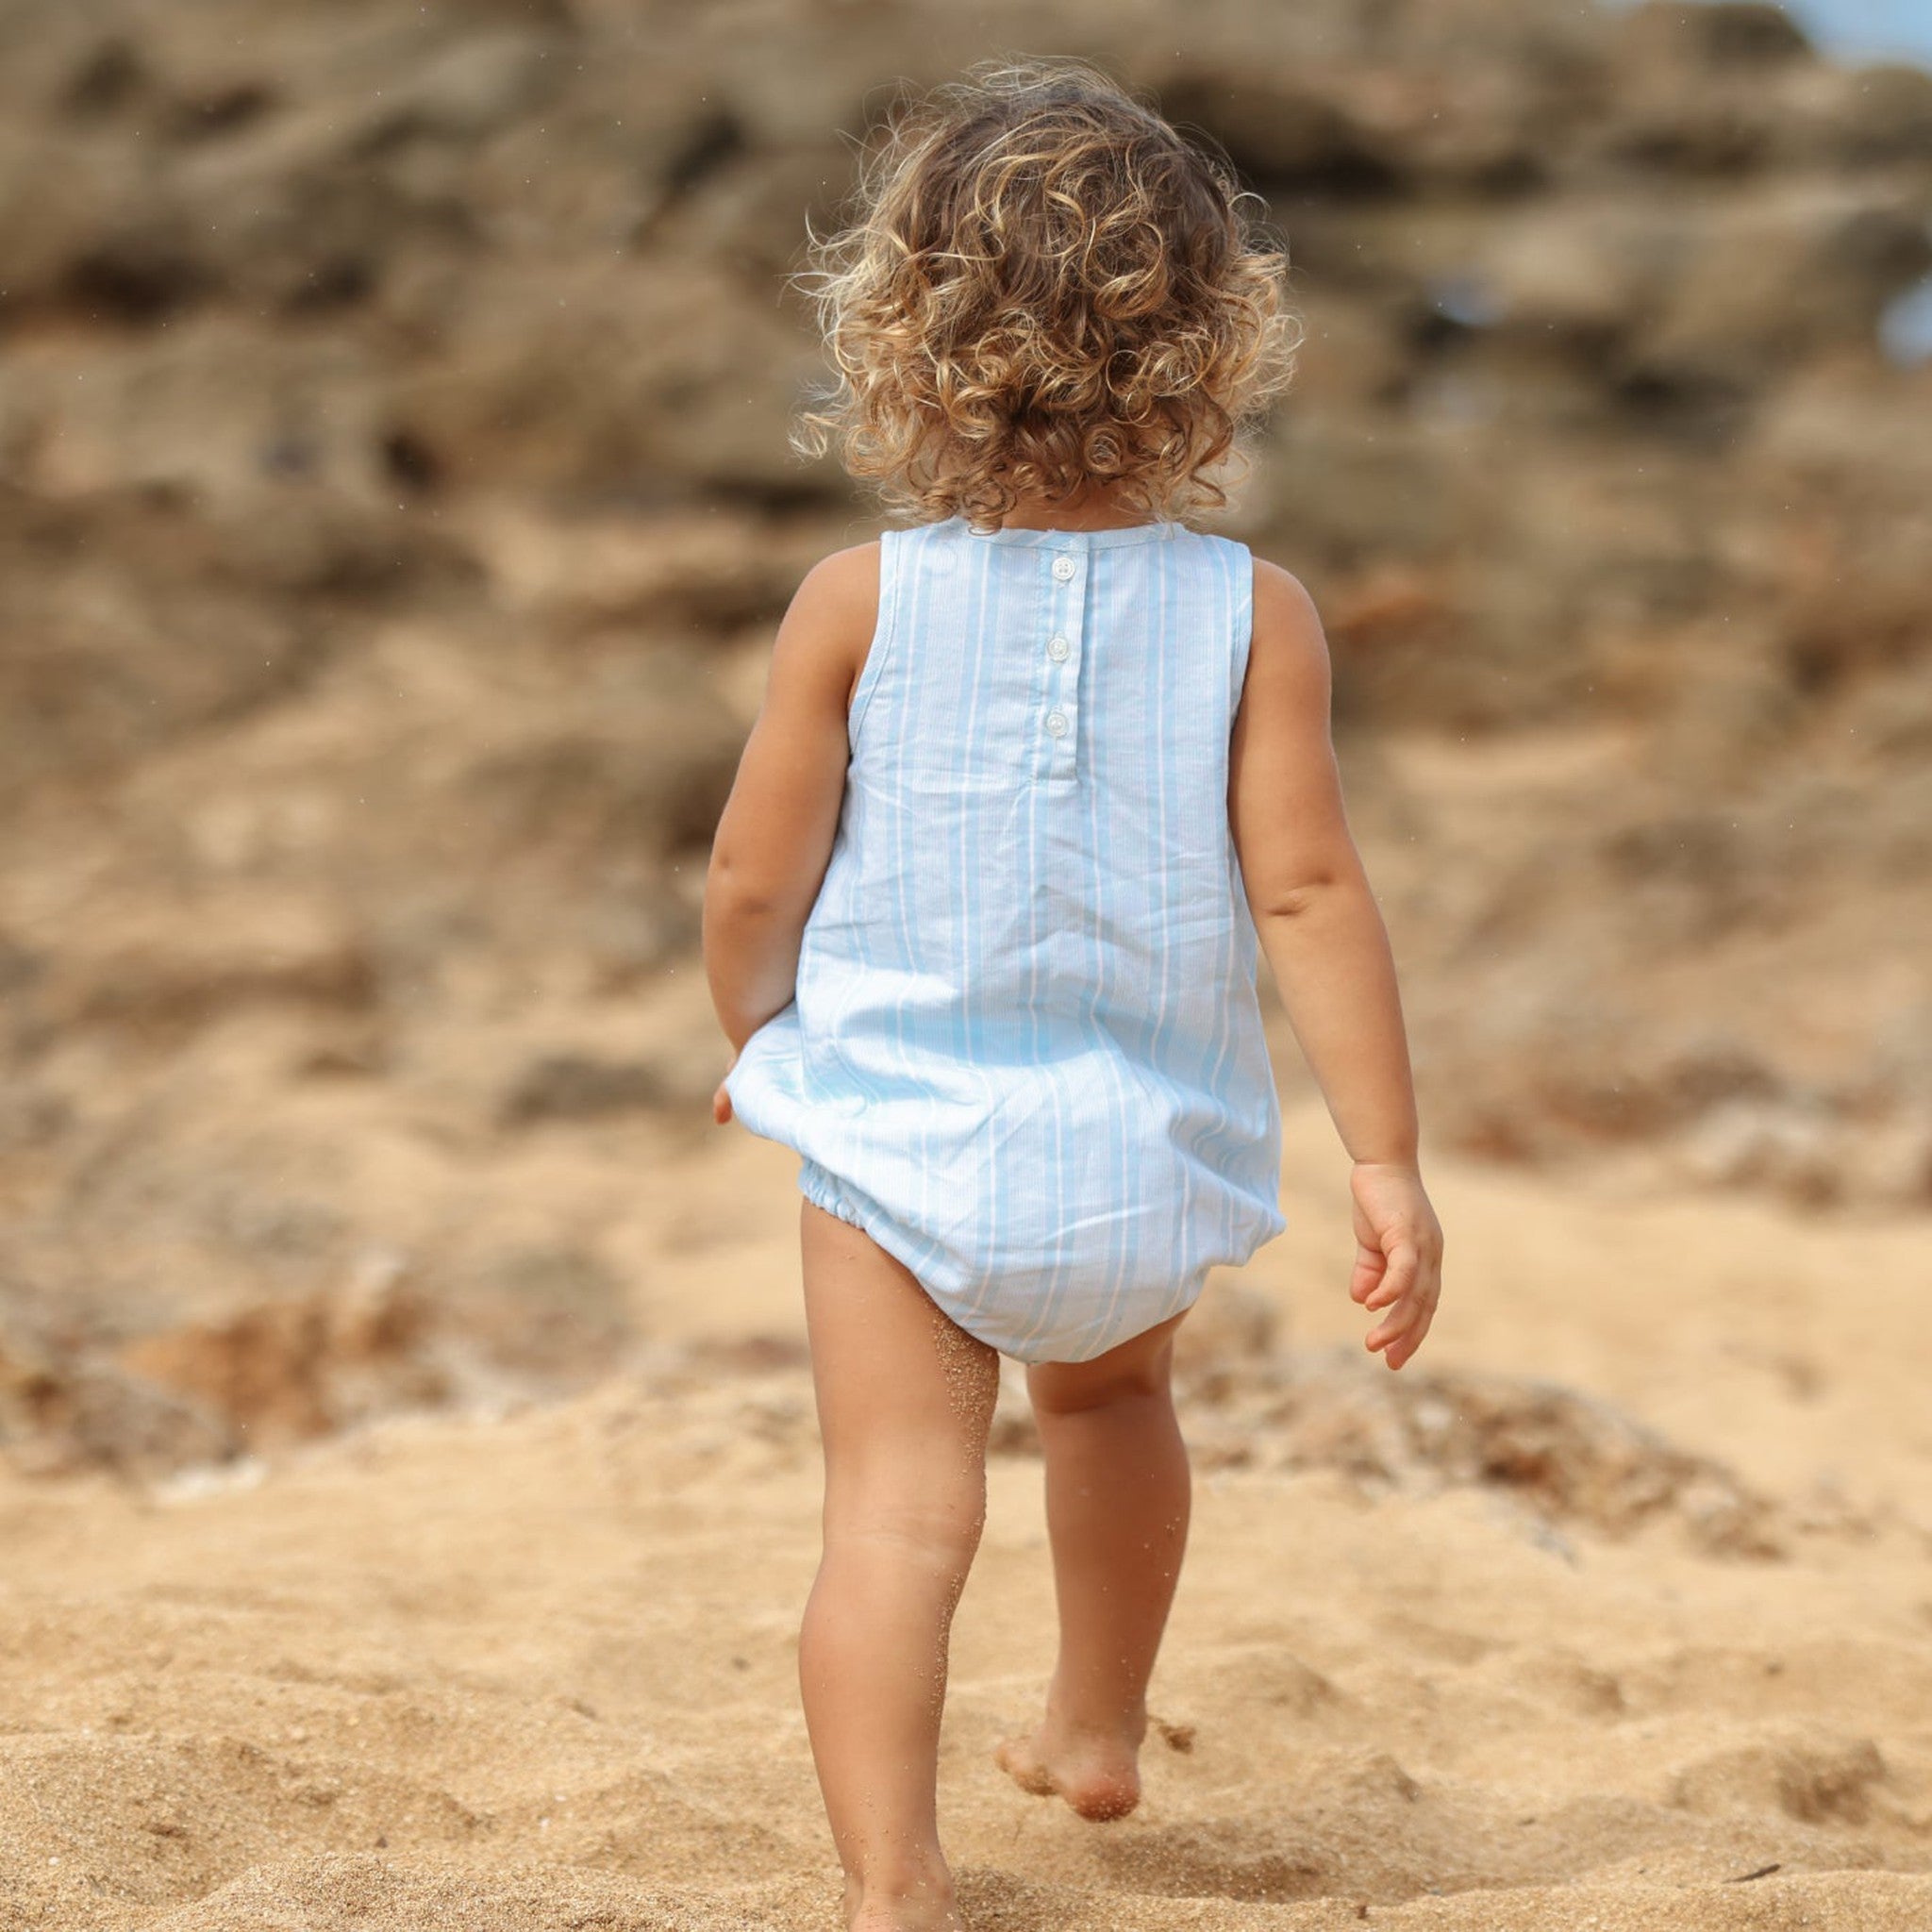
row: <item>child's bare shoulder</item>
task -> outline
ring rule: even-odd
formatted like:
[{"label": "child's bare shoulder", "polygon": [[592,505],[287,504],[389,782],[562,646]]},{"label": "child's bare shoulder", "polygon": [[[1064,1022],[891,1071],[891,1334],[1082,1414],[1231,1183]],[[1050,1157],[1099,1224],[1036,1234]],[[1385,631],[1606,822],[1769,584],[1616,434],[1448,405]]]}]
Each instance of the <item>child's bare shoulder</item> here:
[{"label": "child's bare shoulder", "polygon": [[1297,576],[1266,558],[1254,555],[1254,629],[1258,641],[1264,632],[1270,640],[1279,640],[1290,647],[1326,649],[1322,625],[1313,598]]},{"label": "child's bare shoulder", "polygon": [[1329,654],[1322,622],[1312,596],[1293,574],[1257,554],[1253,559],[1254,576],[1252,630],[1247,680],[1250,690],[1261,683],[1284,696],[1298,691],[1324,702],[1329,673]]},{"label": "child's bare shoulder", "polygon": [[829,679],[838,678],[848,691],[859,673],[878,618],[880,542],[874,540],[830,553],[811,566],[800,582],[780,626],[774,656],[777,663],[808,668]]},{"label": "child's bare shoulder", "polygon": [[809,568],[795,591],[788,617],[801,619],[817,628],[845,628],[861,622],[868,634],[876,618],[881,558],[878,539],[831,552]]}]

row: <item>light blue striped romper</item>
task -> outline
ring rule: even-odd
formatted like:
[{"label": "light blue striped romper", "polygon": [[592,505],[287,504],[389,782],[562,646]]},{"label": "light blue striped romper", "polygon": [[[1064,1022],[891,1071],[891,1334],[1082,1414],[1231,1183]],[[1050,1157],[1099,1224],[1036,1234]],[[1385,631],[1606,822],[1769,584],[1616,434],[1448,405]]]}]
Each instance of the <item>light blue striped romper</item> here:
[{"label": "light blue striped romper", "polygon": [[794,999],[749,1038],[726,1082],[736,1116],[752,1131],[797,1149],[804,1195],[872,1235],[967,1331],[1022,1361],[1088,1360],[1193,1304],[1210,1265],[1241,1263],[1287,1225],[1278,1206],[1281,1118],[1255,991],[1257,943],[1228,828],[1228,745],[1249,648],[1253,563],[1244,544],[1166,521],[1092,532],[1011,528],[980,535],[958,518],[882,534],[878,623],[849,708],[850,764],[834,849],[803,938]]}]

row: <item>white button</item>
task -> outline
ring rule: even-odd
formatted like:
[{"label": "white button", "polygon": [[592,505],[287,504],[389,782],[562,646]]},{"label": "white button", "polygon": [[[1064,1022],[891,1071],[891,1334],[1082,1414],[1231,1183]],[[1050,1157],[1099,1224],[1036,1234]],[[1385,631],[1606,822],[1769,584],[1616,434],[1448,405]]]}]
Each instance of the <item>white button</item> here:
[{"label": "white button", "polygon": [[1056,661],[1061,661],[1067,658],[1070,653],[1070,643],[1066,637],[1059,634],[1051,639],[1047,646],[1048,655]]},{"label": "white button", "polygon": [[1075,565],[1072,558],[1062,555],[1056,558],[1052,567],[1053,575],[1061,582],[1071,579],[1074,573]]},{"label": "white button", "polygon": [[1045,721],[1046,728],[1050,734],[1056,738],[1063,737],[1069,729],[1068,720],[1062,711],[1056,709],[1048,714]]}]

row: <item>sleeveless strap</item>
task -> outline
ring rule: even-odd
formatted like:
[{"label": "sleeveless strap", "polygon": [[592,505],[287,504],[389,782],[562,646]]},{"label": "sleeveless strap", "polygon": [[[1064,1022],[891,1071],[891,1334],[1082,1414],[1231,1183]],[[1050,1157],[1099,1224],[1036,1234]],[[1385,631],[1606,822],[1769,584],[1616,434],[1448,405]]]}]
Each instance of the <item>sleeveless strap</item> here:
[{"label": "sleeveless strap", "polygon": [[904,547],[916,537],[916,532],[888,527],[879,536],[879,581],[876,621],[867,654],[848,708],[848,742],[856,747],[862,720],[896,637],[900,586],[905,567]]}]

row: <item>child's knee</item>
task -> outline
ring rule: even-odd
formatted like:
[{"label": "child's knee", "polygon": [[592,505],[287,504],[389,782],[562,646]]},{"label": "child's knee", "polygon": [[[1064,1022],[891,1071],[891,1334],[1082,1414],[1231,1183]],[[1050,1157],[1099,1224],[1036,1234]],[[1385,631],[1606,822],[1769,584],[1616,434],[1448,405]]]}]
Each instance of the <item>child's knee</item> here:
[{"label": "child's knee", "polygon": [[964,1571],[976,1552],[987,1517],[986,1487],[983,1470],[975,1479],[964,1473],[953,1479],[908,1484],[834,1486],[827,1492],[826,1541],[849,1539],[893,1545],[940,1568]]}]

